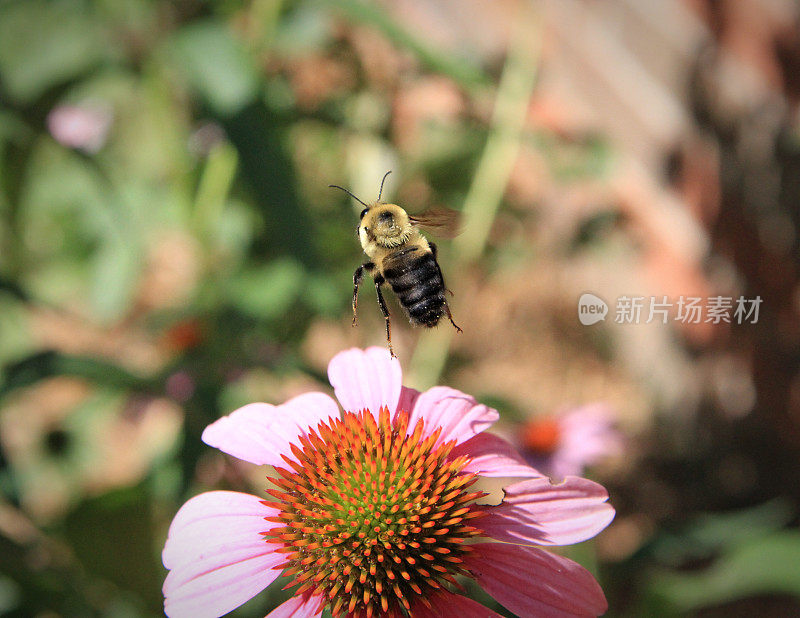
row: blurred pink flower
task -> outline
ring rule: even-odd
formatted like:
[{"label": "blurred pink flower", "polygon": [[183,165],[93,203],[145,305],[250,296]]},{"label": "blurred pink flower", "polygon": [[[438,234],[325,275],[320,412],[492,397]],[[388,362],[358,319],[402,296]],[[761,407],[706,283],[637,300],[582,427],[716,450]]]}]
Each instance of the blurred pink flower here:
[{"label": "blurred pink flower", "polygon": [[165,391],[171,398],[181,403],[186,403],[194,394],[196,390],[196,383],[191,374],[185,371],[177,371],[168,377],[165,384]]},{"label": "blurred pink flower", "polygon": [[567,410],[553,416],[532,419],[525,426],[521,434],[522,450],[528,462],[539,470],[555,479],[559,479],[571,475],[582,475],[587,467],[595,464],[603,459],[621,453],[624,445],[622,434],[615,427],[615,416],[611,408],[605,404],[595,403]]},{"label": "blurred pink flower", "polygon": [[[165,611],[171,617],[221,616],[252,598],[284,572],[298,588],[293,597],[269,614],[270,618],[316,616],[327,606],[334,616],[492,617],[500,615],[455,592],[457,574],[471,577],[506,608],[522,616],[593,616],[605,612],[607,604],[601,588],[589,572],[576,563],[538,547],[571,544],[591,538],[607,526],[615,514],[603,486],[574,476],[557,485],[526,464],[507,442],[483,431],[499,418],[496,411],[449,387],[435,387],[423,393],[402,386],[400,364],[383,348],[341,351],[329,364],[328,375],[344,414],[333,399],[322,393],[303,394],[279,406],[257,403],[248,405],[206,427],[202,441],[238,458],[260,465],[273,465],[278,474],[268,500],[239,492],[213,491],[191,498],[174,517],[163,552],[163,563],[170,571],[164,583]],[[505,488],[505,497],[498,505],[477,505],[482,492],[468,490],[478,476],[523,478]]]},{"label": "blurred pink flower", "polygon": [[47,117],[47,126],[54,139],[66,147],[78,149],[91,154],[98,152],[104,146],[112,120],[112,114],[108,107],[100,104],[92,103],[86,103],[79,105],[59,105],[52,109]]}]

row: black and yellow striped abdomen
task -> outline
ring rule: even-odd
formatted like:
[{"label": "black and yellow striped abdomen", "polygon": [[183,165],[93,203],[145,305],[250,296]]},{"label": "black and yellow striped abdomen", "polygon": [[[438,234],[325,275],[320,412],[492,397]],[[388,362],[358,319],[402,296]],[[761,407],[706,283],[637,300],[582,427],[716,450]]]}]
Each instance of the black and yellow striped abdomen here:
[{"label": "black and yellow striped abdomen", "polygon": [[391,287],[412,323],[429,327],[435,326],[446,312],[445,288],[440,269],[432,252],[415,247],[414,248],[401,250],[387,257],[383,263],[382,276]]}]

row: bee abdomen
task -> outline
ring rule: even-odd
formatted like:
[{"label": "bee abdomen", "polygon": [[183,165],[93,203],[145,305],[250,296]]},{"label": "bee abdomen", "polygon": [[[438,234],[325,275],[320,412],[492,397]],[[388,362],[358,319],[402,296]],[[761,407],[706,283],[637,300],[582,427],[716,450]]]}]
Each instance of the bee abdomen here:
[{"label": "bee abdomen", "polygon": [[436,326],[443,315],[444,315],[445,299],[442,294],[437,294],[422,299],[415,303],[408,305],[401,302],[406,310],[412,323],[429,327]]},{"label": "bee abdomen", "polygon": [[444,284],[438,266],[432,253],[425,252],[420,255],[408,256],[385,269],[382,275],[391,286],[399,301],[408,314],[412,323],[431,327],[436,325],[444,314],[445,310]]}]

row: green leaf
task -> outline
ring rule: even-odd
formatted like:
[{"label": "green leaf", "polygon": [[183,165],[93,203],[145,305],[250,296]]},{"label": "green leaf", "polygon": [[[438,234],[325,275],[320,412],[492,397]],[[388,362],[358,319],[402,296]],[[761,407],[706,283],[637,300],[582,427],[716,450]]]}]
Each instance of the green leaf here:
[{"label": "green leaf", "polygon": [[659,563],[669,565],[678,565],[692,560],[701,559],[725,551],[729,547],[741,545],[743,542],[762,538],[785,527],[793,518],[793,509],[787,500],[775,499],[756,506],[731,512],[709,514],[697,517],[679,534],[663,532],[652,542],[651,551]]},{"label": "green leaf", "polygon": [[[243,202],[235,200],[231,200],[226,203],[217,228],[213,232],[213,245],[221,256],[221,261],[216,262],[218,267],[232,268],[244,261],[245,253],[252,240],[256,223],[254,215],[249,205]],[[226,264],[220,264],[223,259]]]},{"label": "green leaf", "polygon": [[74,78],[94,66],[106,55],[106,43],[98,26],[82,8],[86,4],[69,0],[49,2],[32,0],[21,2],[8,2],[0,4],[0,71],[3,75],[4,84],[11,97],[22,103],[33,101],[50,88]]},{"label": "green leaf", "polygon": [[67,375],[83,378],[90,382],[97,384],[135,390],[148,391],[152,390],[152,385],[147,379],[136,376],[125,369],[112,363],[94,358],[68,355],[49,350],[36,353],[4,368],[5,379],[0,385],[0,400],[14,389],[32,385],[43,379],[61,375]]},{"label": "green leaf", "polygon": [[229,295],[233,303],[244,312],[259,318],[277,318],[288,310],[297,297],[303,284],[304,271],[301,265],[292,259],[278,259],[265,266],[248,270],[240,274],[230,282]]},{"label": "green leaf", "polygon": [[778,498],[753,507],[725,513],[717,513],[700,516],[688,530],[689,542],[693,544],[699,543],[708,546],[718,546],[730,544],[739,544],[746,540],[761,538],[772,532],[776,532],[790,523],[794,516],[794,508],[788,500]]},{"label": "green leaf", "polygon": [[110,321],[121,317],[130,305],[136,283],[141,272],[143,260],[136,244],[124,241],[124,239],[106,239],[99,250],[93,256],[93,273],[91,291],[92,306],[98,318],[103,321]]},{"label": "green leaf", "polygon": [[319,11],[314,5],[300,4],[283,16],[280,22],[280,27],[276,29],[273,42],[274,48],[279,54],[289,56],[298,56],[307,55],[324,47],[331,39],[333,35],[330,16]]},{"label": "green leaf", "polygon": [[424,64],[433,71],[446,75],[455,81],[465,90],[472,91],[487,87],[491,82],[480,66],[470,59],[456,57],[451,53],[440,51],[429,46],[428,42],[401,26],[383,7],[360,0],[323,0],[323,3],[343,13],[349,18],[376,28],[397,46],[409,50]]},{"label": "green leaf", "polygon": [[113,229],[114,218],[108,206],[107,192],[101,177],[87,160],[47,139],[40,139],[37,143],[28,166],[26,183],[21,198],[21,227],[26,248],[40,259],[62,256],[66,249],[76,255],[84,251],[94,242],[96,237],[109,229]]},{"label": "green leaf", "polygon": [[[40,298],[57,304],[74,295],[76,284],[89,293],[93,309],[100,320],[107,321],[119,318],[128,308],[137,280],[143,266],[141,232],[136,216],[135,187],[115,185],[93,161],[66,150],[44,138],[36,149],[30,167],[29,180],[26,185],[20,215],[24,234],[22,239],[31,256],[36,256],[37,268],[26,271],[20,279],[19,286]],[[162,209],[167,201],[161,199]],[[139,203],[147,205],[143,198]]]},{"label": "green leaf", "polygon": [[21,358],[25,355],[29,354],[35,345],[29,325],[29,315],[24,305],[10,298],[2,293],[2,280],[0,280],[0,381],[3,376],[2,365],[7,362]]},{"label": "green leaf", "polygon": [[[88,500],[80,505],[64,519],[64,532],[71,548],[85,570],[95,577],[114,584],[123,591],[136,593],[136,602],[149,604],[151,611],[161,606],[162,598],[160,593],[161,579],[161,568],[151,549],[157,545],[152,513],[152,500],[146,485],[117,490]],[[139,608],[140,616],[144,608]],[[121,596],[117,593],[115,601]]]},{"label": "green leaf", "polygon": [[723,555],[708,570],[680,573],[660,573],[652,579],[649,588],[650,594],[667,602],[680,611],[690,611],[739,599],[764,594],[788,594],[800,598],[800,532],[793,530],[776,533],[740,544]]},{"label": "green leaf", "polygon": [[174,43],[174,50],[181,69],[190,83],[211,108],[224,117],[234,114],[254,99],[259,89],[259,79],[254,60],[243,44],[223,25],[213,22],[200,22],[184,28],[177,34]]},{"label": "green leaf", "polygon": [[21,118],[7,110],[0,109],[0,144],[9,141],[16,144],[21,144],[32,135],[32,131]]},{"label": "green leaf", "polygon": [[[343,291],[344,286],[328,273],[315,273],[308,276],[308,282],[303,291],[303,298],[306,304],[316,313],[332,317],[338,315],[345,304],[349,302],[349,294]],[[348,281],[344,277],[342,281]]]}]

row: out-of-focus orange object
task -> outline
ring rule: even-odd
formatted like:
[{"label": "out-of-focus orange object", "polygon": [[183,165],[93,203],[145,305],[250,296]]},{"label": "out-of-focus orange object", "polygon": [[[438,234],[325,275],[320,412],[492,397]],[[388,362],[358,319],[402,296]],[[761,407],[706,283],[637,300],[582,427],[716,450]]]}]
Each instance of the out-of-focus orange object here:
[{"label": "out-of-focus orange object", "polygon": [[526,448],[535,453],[545,455],[553,453],[556,449],[559,443],[561,435],[560,429],[556,418],[546,417],[548,418],[534,419],[526,424],[523,430],[523,443]]},{"label": "out-of-focus orange object", "polygon": [[198,346],[205,338],[205,334],[203,326],[199,320],[193,319],[187,319],[178,322],[172,326],[164,333],[163,340],[164,344],[176,351],[182,351]]}]

